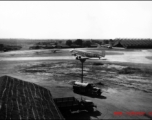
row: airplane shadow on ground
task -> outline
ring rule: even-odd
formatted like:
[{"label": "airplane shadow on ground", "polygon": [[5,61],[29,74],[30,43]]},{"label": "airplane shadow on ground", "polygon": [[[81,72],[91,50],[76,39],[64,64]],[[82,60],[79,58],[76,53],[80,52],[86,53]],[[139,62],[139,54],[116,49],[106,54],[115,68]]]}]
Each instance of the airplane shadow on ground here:
[{"label": "airplane shadow on ground", "polygon": [[90,95],[82,94],[75,92],[74,93],[85,96],[93,98],[106,99],[107,97],[102,95],[98,96]]},{"label": "airplane shadow on ground", "polygon": [[86,111],[82,111],[71,113],[66,114],[68,113],[62,113],[64,118],[66,119],[64,120],[70,120],[73,119],[71,120],[76,119],[81,119],[86,120],[84,119],[89,120],[91,120],[91,117],[98,118],[98,115],[99,117],[102,113],[97,110],[91,113]]},{"label": "airplane shadow on ground", "polygon": [[89,96],[89,97],[102,99],[104,99],[108,98],[102,95],[98,96]]}]

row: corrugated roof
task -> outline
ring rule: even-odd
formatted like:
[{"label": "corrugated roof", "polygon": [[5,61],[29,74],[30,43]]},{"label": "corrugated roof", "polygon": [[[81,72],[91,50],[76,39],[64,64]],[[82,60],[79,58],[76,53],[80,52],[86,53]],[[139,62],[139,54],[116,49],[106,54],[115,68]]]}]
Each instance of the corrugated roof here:
[{"label": "corrugated roof", "polygon": [[59,120],[64,119],[54,102],[51,94],[50,91],[45,88],[44,88],[33,83],[27,82],[8,76],[3,76],[1,77],[0,78],[0,119],[35,119],[35,120],[39,119],[43,119],[52,120],[57,119]]},{"label": "corrugated roof", "polygon": [[90,83],[87,83],[75,82],[76,85],[85,86],[86,86]]},{"label": "corrugated roof", "polygon": [[121,45],[122,46],[126,48],[152,48],[152,40],[150,39],[115,39],[114,42],[115,44],[112,45],[116,47]]}]

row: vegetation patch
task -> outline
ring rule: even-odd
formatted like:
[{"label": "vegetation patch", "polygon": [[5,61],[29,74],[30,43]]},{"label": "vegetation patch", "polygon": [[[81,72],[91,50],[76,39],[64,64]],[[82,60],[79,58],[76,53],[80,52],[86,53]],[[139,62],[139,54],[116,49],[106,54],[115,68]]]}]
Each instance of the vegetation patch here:
[{"label": "vegetation patch", "polygon": [[141,73],[142,72],[140,68],[137,68],[128,67],[124,68],[121,70],[117,72],[120,74],[130,74]]},{"label": "vegetation patch", "polygon": [[42,70],[34,69],[26,69],[22,71],[27,72],[34,73],[41,72],[46,72],[46,70]]},{"label": "vegetation patch", "polygon": [[[141,90],[145,90],[150,89],[151,85],[152,87],[151,81],[150,81],[152,77],[151,73],[152,73],[150,69],[148,68],[141,68],[143,67],[138,68],[137,66],[132,66],[112,64],[101,64],[97,62],[98,65],[94,65],[92,62],[86,61],[84,65],[83,74],[83,78],[84,82],[89,82],[94,83],[101,86],[112,84],[121,85],[128,87],[129,86],[133,88],[140,88]],[[47,62],[42,62],[34,63],[33,66],[30,62],[30,65],[25,64],[25,67],[21,66],[23,67],[19,70],[24,74],[27,73],[31,75],[36,79],[40,79],[41,82],[48,78],[51,80],[55,80],[57,82],[62,83],[66,83],[72,85],[73,81],[77,81],[77,80],[81,81],[81,77],[82,73],[81,64],[79,61],[69,61],[65,62],[57,61],[49,62],[51,61]],[[47,81],[50,82],[52,81]],[[144,84],[145,86],[142,85]]]},{"label": "vegetation patch", "polygon": [[104,64],[100,62],[97,62],[93,63],[93,65],[104,65]]}]

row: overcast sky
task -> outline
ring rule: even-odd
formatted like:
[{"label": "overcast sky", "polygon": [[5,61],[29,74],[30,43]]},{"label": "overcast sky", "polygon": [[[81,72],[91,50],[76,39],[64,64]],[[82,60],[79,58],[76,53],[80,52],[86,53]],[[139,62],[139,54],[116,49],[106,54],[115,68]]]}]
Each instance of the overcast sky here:
[{"label": "overcast sky", "polygon": [[53,39],[51,38],[60,39],[76,39],[80,38],[84,39],[87,38],[91,39],[118,38],[152,38],[152,1],[5,1],[0,1],[0,38],[26,38]]}]

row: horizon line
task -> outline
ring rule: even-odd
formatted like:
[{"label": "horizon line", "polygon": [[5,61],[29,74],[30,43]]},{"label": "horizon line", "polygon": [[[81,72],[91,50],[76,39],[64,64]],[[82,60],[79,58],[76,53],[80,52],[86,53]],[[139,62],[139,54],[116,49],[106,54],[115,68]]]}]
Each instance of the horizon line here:
[{"label": "horizon line", "polygon": [[0,38],[0,40],[4,39],[5,40],[9,40],[13,39],[18,40],[75,40],[79,39],[83,40],[87,39],[92,40],[101,40],[108,39],[106,40],[111,39],[152,39],[152,38],[130,38],[124,37],[126,38]]}]

